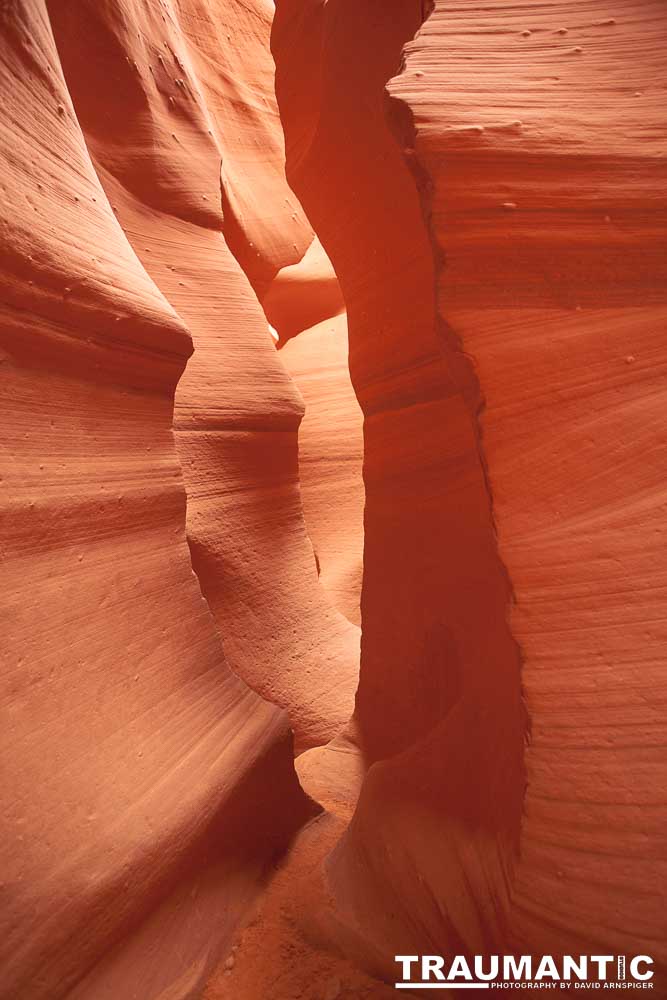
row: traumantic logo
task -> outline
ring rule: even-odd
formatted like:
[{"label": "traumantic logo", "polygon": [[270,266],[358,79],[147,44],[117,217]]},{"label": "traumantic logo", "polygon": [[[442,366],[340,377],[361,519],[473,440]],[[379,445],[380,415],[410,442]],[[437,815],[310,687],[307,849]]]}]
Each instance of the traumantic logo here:
[{"label": "traumantic logo", "polygon": [[631,957],[604,955],[554,957],[548,954],[536,960],[533,956],[476,956],[470,961],[460,954],[447,960],[444,956],[426,955],[397,955],[394,960],[401,965],[402,979],[394,984],[397,989],[635,989],[653,989],[653,959],[645,955]]}]

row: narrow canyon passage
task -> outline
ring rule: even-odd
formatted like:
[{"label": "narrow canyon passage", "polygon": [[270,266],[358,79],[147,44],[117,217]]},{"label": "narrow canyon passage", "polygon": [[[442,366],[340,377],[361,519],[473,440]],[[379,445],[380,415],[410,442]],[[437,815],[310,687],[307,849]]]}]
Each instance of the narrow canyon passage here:
[{"label": "narrow canyon passage", "polygon": [[363,417],[349,377],[347,316],[341,290],[331,263],[316,237],[301,261],[280,271],[263,300],[264,309],[277,335],[281,358],[304,398],[305,412],[299,430],[299,476],[305,520],[314,549],[320,581],[334,604],[351,621],[359,625],[363,550],[364,491],[362,474],[363,454]]},{"label": "narrow canyon passage", "polygon": [[[174,421],[177,448],[188,496],[187,530],[194,570],[220,630],[229,667],[263,697],[289,712],[298,751],[331,739],[351,714],[358,667],[359,632],[330,605],[320,587],[302,515],[298,483],[297,436],[304,405],[272,345],[257,296],[278,266],[300,259],[314,236],[284,178],[280,124],[276,119],[266,13],[242,12],[241,25],[249,28],[244,47],[231,48],[212,10],[206,17],[212,33],[206,34],[195,14],[174,9],[167,21],[147,26],[141,5],[128,9],[121,27],[92,3],[79,10],[57,4],[52,19],[70,92],[96,169],[125,234],[143,267],[182,319],[193,339],[194,352],[176,389]],[[153,98],[146,109],[133,97],[134,121],[126,112],[110,122],[105,116],[121,95],[104,86],[104,77],[118,77],[136,88],[139,73],[145,93]],[[126,61],[119,30],[144,39],[148,27],[153,53],[135,67]],[[89,18],[88,32],[98,39],[97,86],[92,88],[86,51],[79,46],[83,17]],[[259,143],[274,156],[256,161],[257,178],[234,165]],[[148,162],[131,141],[132,129],[152,150]],[[245,197],[251,217],[236,222],[229,199],[241,214]],[[217,93],[226,71],[236,76],[225,92]],[[256,93],[251,104],[245,90],[251,86]],[[267,105],[258,112],[253,105],[261,98]]]},{"label": "narrow canyon passage", "polygon": [[664,557],[667,239],[664,89],[667,13],[661,0],[555,0],[551,4],[419,0],[18,0],[0,8],[0,403],[2,410],[3,669],[0,997],[10,1000],[386,1000],[396,995],[397,955],[650,955],[655,999],[667,998],[667,929]]}]

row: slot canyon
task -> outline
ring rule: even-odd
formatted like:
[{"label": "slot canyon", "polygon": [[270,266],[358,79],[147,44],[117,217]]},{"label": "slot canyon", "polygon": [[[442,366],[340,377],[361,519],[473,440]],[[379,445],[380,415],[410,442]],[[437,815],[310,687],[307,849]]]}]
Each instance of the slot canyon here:
[{"label": "slot canyon", "polygon": [[[667,446],[667,5],[661,0],[5,0],[0,1],[0,380],[2,384],[2,780],[0,995],[4,1000],[377,1000],[396,996],[397,955],[651,956],[653,998],[667,998]],[[452,996],[487,988],[458,980]]]}]

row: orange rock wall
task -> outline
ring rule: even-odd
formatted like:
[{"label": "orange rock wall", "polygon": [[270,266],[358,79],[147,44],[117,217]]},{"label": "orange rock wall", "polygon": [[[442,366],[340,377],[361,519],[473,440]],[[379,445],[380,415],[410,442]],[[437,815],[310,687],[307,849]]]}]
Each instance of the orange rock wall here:
[{"label": "orange rock wall", "polygon": [[320,582],[337,608],[352,622],[359,625],[363,556],[364,489],[362,475],[363,453],[363,426],[362,415],[350,381],[348,365],[348,341],[346,315],[337,315],[316,324],[289,341],[281,351],[281,357],[304,398],[306,409],[299,431],[299,476],[305,519],[317,560]]},{"label": "orange rock wall", "polygon": [[[345,801],[349,773],[366,776],[353,821],[326,864],[337,945],[372,972],[393,980],[393,954],[425,952],[648,953],[667,968],[664,839],[664,513],[665,129],[663,85],[667,18],[662,0],[558,1],[549,5],[397,0],[191,0],[19,0],[0,9],[0,373],[2,408],[3,670],[0,993],[25,1000],[107,1000],[196,996],[254,897],[266,867],[314,811],[295,780],[290,720],[299,751],[338,734],[353,710],[362,622],[361,673],[352,723],[332,747],[303,757],[300,772],[328,799]],[[312,860],[301,910],[317,897]],[[282,937],[268,954],[294,955]]]},{"label": "orange rock wall", "polygon": [[339,283],[330,261],[319,241],[315,238],[300,262],[281,269],[262,298],[262,304],[278,342],[281,358],[305,401],[305,414],[299,429],[299,480],[308,533],[313,545],[320,581],[335,606],[351,621],[358,625],[363,557],[363,521],[365,497],[362,476],[363,450],[363,417],[350,380],[348,358],[349,354],[345,305]]},{"label": "orange rock wall", "polygon": [[389,87],[414,116],[416,158],[434,184],[425,201],[441,263],[438,274],[438,311],[475,361],[487,405],[480,419],[501,553],[516,595],[510,624],[524,655],[523,682],[531,724],[520,863],[513,883],[511,933],[516,943],[539,950],[635,950],[667,962],[666,869],[660,846],[665,815],[659,790],[665,786],[664,663],[667,639],[660,607],[667,578],[662,549],[667,464],[660,440],[667,395],[664,378],[667,355],[660,332],[667,317],[665,105],[659,82],[664,76],[667,11],[662,3],[650,2],[563,3],[542,11],[524,2],[508,13],[502,4],[487,5],[483,13],[438,2],[418,39],[408,47],[405,70]]},{"label": "orange rock wall", "polygon": [[[318,585],[316,563],[304,524],[298,485],[297,433],[304,405],[273,346],[266,319],[248,278],[263,289],[277,271],[302,257],[313,235],[284,177],[282,134],[275,101],[269,42],[272,8],[265,3],[167,3],[158,10],[140,0],[117,7],[90,2],[76,7],[53,4],[53,22],[67,78],[98,172],[136,255],[187,325],[196,350],[176,393],[175,428],[188,497],[188,534],[195,569],[221,632],[229,665],[257,691],[290,712],[298,750],[327,741],[350,716],[358,668],[359,632],[336,611]],[[80,44],[82,36],[94,41],[97,78],[91,81],[88,50]]]},{"label": "orange rock wall", "polygon": [[[643,951],[665,962],[660,793],[665,782],[662,660],[665,636],[659,611],[664,569],[659,543],[664,503],[664,462],[659,443],[664,401],[664,119],[661,83],[667,27],[660,3],[516,5],[437,2],[400,66],[402,45],[420,25],[419,3],[300,4],[279,0],[273,34],[278,96],[286,130],[288,175],[337,270],[348,308],[351,374],[365,413],[366,502],[361,675],[356,717],[371,767],[352,826],[329,864],[340,916],[365,962],[392,977],[394,953]],[[530,727],[526,727],[520,701],[518,648]],[[525,738],[526,793],[521,762]]]},{"label": "orange rock wall", "polygon": [[[283,444],[266,495],[276,497],[278,538],[264,542],[272,559],[279,544],[297,551],[307,590],[306,565],[317,590],[313,553],[305,536],[296,487],[296,431],[302,405],[277,359],[251,287],[222,237],[220,156],[207,131],[203,103],[194,99],[182,38],[166,8],[112,4],[68,5],[26,0],[0,13],[0,170],[3,450],[3,700],[2,955],[2,995],[25,998],[156,996],[168,989],[187,996],[203,979],[249,902],[266,863],[312,811],[295,781],[287,715],[258,698],[228,667],[239,651],[224,656],[219,634],[192,570],[185,530],[186,496],[172,431],[174,392],[201,329],[227,333],[220,353],[205,345],[179,388],[179,414],[186,462],[190,437],[211,453],[218,444],[194,432],[200,413],[233,413],[228,450],[250,433],[248,413]],[[285,250],[285,207],[247,220],[249,235],[261,233],[264,247],[253,280],[272,273],[312,238],[302,218]],[[290,629],[305,622],[288,579],[277,589],[273,565],[267,604],[295,600]],[[357,633],[321,599],[320,604],[355,644]],[[210,474],[219,492],[233,494],[233,470],[221,486],[219,466]],[[237,189],[237,212],[246,214],[249,194]],[[204,319],[192,306],[193,284],[202,297]],[[242,560],[240,524],[230,562]],[[196,528],[205,519],[195,501],[190,515]],[[247,474],[237,486],[251,495],[255,485]],[[281,177],[279,153],[265,172]],[[312,712],[326,733],[332,718]],[[183,103],[170,112],[169,87]],[[235,363],[234,398],[225,379]],[[227,160],[229,175],[240,169],[235,154]],[[259,544],[246,538],[253,556]],[[283,701],[299,701],[290,689]]]}]

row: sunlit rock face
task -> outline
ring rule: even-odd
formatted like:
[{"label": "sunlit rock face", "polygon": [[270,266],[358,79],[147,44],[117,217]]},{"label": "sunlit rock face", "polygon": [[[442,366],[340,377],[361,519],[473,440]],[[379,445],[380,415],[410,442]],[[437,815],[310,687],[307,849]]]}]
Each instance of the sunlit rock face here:
[{"label": "sunlit rock face", "polygon": [[276,334],[282,359],[305,401],[305,413],[299,431],[299,478],[306,525],[314,550],[320,581],[332,602],[350,621],[359,624],[363,555],[364,492],[362,476],[363,448],[362,414],[349,377],[347,322],[343,297],[334,269],[319,241],[316,237],[300,262],[281,269],[261,302]]},{"label": "sunlit rock face", "polygon": [[[44,3],[16,3],[2,11],[0,157],[2,232],[2,294],[4,634],[3,821],[2,994],[21,997],[102,996],[153,996],[183,977],[195,984],[222,946],[246,904],[266,860],[310,811],[294,777],[287,715],[259,698],[229,668],[215,623],[192,570],[185,530],[186,496],[172,431],[173,394],[193,348],[189,325],[141,264],[119,222],[125,190],[95,155],[125,122],[129,154],[141,161],[141,134],[131,125],[150,106],[132,61],[142,59],[147,37],[124,27],[122,65],[128,87],[117,92],[115,75],[98,81],[94,56],[112,47],[98,9],[90,26],[79,4],[80,78],[70,87],[62,72],[69,64],[63,8],[51,23]],[[191,222],[170,216],[172,227],[201,227],[221,255],[224,239],[213,229],[219,179],[203,169],[192,181],[198,199],[207,190],[212,212]],[[98,140],[86,142],[89,113],[76,107],[88,71],[88,101],[99,100]],[[158,969],[151,959],[156,936],[167,952]],[[140,953],[123,951],[131,931],[144,946]],[[141,218],[158,220],[158,192]],[[148,131],[144,147],[155,153]],[[144,175],[136,166],[137,191]]]},{"label": "sunlit rock face", "polygon": [[[188,535],[195,571],[219,627],[230,667],[259,693],[289,711],[298,750],[326,742],[351,715],[358,668],[359,632],[333,605],[318,582],[316,561],[304,524],[298,481],[297,433],[305,405],[273,345],[257,295],[264,295],[276,274],[303,258],[314,235],[285,179],[283,136],[273,88],[273,64],[269,48],[272,7],[263,2],[222,4],[199,0],[156,8],[140,0],[117,9],[91,2],[76,6],[55,4],[52,17],[62,62],[94,163],[134,252],[185,323],[193,339],[194,353],[176,392],[174,427],[188,498]],[[95,45],[94,80],[82,35]]]},{"label": "sunlit rock face", "polygon": [[[0,995],[25,1000],[233,1000],[388,997],[398,953],[652,954],[660,997],[666,960],[664,671],[665,349],[665,9],[663,0],[485,3],[437,0],[15,0],[0,9],[0,378],[2,385],[3,674]],[[239,928],[256,912],[238,955]]]}]

